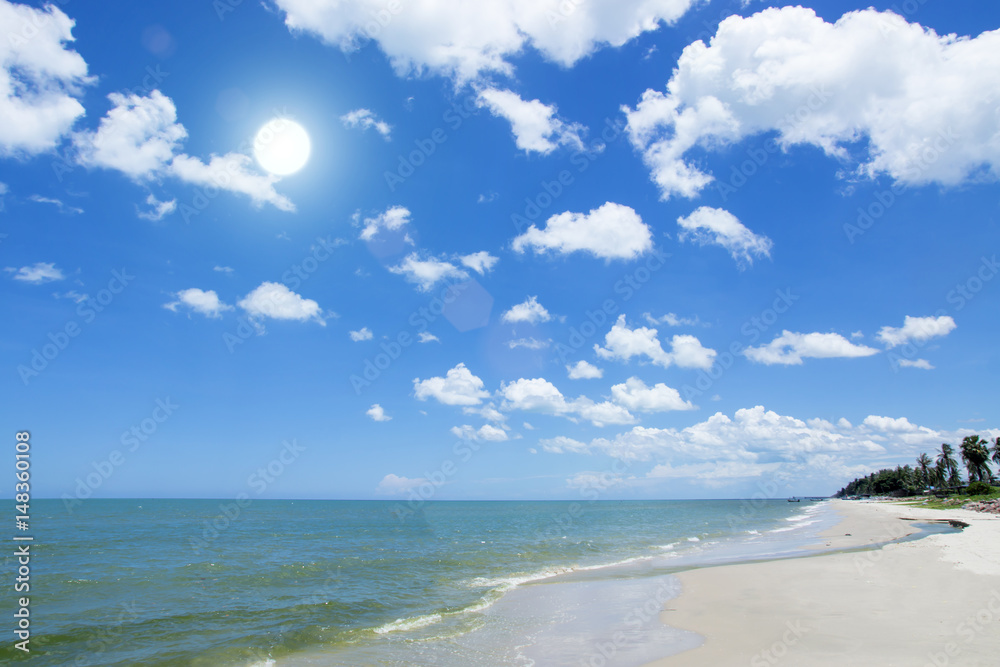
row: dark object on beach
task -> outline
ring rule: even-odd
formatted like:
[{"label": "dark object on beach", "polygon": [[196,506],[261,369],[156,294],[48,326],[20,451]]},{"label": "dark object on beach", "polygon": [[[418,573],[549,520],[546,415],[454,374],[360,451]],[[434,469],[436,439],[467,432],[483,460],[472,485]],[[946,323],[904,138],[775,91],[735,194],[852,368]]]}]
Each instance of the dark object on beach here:
[{"label": "dark object on beach", "polygon": [[787,502],[801,502],[801,499],[794,498],[791,498],[787,499]]}]

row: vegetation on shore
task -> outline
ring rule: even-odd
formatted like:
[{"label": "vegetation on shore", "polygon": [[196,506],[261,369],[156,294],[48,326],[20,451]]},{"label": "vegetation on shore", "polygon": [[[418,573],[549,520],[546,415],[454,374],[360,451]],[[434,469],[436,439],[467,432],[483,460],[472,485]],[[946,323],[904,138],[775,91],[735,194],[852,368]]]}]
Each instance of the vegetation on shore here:
[{"label": "vegetation on shore", "polygon": [[856,478],[834,495],[839,498],[854,496],[887,496],[904,497],[933,492],[935,496],[969,500],[981,500],[996,497],[1000,490],[990,485],[1000,485],[993,475],[990,465],[990,460],[1000,466],[1000,436],[992,444],[975,434],[964,438],[958,449],[968,478],[968,484],[963,480],[954,447],[944,442],[934,460],[924,452],[916,460],[916,466],[905,465],[880,470],[864,477]]}]

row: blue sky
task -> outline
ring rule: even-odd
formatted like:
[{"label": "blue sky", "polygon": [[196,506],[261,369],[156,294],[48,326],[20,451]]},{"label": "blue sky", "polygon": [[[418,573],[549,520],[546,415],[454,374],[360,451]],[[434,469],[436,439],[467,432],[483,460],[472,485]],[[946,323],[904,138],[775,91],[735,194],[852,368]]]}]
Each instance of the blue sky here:
[{"label": "blue sky", "polygon": [[[9,427],[33,432],[34,493],[51,497],[212,497],[456,499],[687,498],[831,493],[859,473],[911,460],[970,433],[999,437],[998,396],[1000,119],[1000,8],[987,1],[878,3],[818,2],[804,8],[718,1],[491,3],[280,0],[263,3],[11,3],[1,0],[0,246],[5,372],[0,388]],[[256,133],[275,117],[304,127],[312,145],[305,167],[287,176],[266,171],[256,153],[270,145]]]}]

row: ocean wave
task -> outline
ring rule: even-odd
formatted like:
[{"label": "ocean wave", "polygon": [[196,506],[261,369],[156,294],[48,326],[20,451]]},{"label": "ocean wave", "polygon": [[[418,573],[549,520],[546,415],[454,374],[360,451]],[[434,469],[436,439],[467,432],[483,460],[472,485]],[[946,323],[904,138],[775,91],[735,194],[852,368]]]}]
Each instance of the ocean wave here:
[{"label": "ocean wave", "polygon": [[398,619],[374,629],[375,634],[385,634],[400,631],[416,630],[433,624],[439,622],[442,618],[442,614],[430,614],[411,618]]}]

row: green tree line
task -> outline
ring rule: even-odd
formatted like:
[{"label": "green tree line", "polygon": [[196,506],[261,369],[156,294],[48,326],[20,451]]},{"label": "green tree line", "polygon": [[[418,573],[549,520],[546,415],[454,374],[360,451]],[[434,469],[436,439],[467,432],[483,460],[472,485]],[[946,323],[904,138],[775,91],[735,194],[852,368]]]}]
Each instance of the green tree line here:
[{"label": "green tree line", "polygon": [[961,487],[965,485],[958,459],[962,461],[969,483],[978,482],[989,485],[994,482],[990,460],[1000,466],[1000,436],[992,444],[975,434],[964,438],[958,449],[957,458],[955,448],[944,442],[934,458],[925,453],[920,454],[914,466],[906,465],[883,469],[866,476],[854,479],[837,493],[836,497],[863,495],[917,495],[930,488],[936,489]]}]

